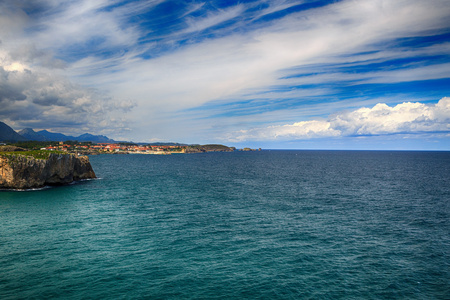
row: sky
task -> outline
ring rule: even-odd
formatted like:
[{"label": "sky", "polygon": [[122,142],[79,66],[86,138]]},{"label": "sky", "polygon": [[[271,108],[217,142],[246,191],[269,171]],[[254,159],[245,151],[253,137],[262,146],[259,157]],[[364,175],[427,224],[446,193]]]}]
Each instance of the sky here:
[{"label": "sky", "polygon": [[266,149],[438,150],[450,150],[450,6],[448,0],[395,0],[292,1],[288,0],[256,1],[181,1],[159,0],[137,1],[105,0],[2,0],[0,4],[0,119],[17,131],[26,128],[76,135],[87,133],[105,135],[116,140],[142,142],[218,143],[239,147],[261,147]]}]

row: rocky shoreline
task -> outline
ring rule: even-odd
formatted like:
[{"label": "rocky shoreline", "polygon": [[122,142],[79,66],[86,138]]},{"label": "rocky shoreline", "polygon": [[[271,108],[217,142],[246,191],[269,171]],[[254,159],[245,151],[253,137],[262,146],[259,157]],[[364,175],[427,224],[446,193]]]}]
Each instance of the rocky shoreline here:
[{"label": "rocky shoreline", "polygon": [[63,185],[79,180],[97,178],[94,172],[87,156],[80,156],[73,154],[49,153],[47,158],[39,158],[17,152],[18,153],[10,152],[6,154],[0,152],[0,189],[25,189],[40,188],[49,185]]}]

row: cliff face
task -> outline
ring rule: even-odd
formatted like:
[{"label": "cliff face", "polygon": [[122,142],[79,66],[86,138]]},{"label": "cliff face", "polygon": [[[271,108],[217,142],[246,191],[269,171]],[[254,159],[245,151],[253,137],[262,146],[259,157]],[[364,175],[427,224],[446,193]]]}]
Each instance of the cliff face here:
[{"label": "cliff face", "polygon": [[74,181],[83,179],[96,178],[95,174],[87,156],[77,156],[73,154],[52,154],[46,159],[37,159],[30,156],[19,155],[5,156],[0,156],[0,188],[19,189],[25,189],[42,187],[46,185],[58,185],[70,183]]}]

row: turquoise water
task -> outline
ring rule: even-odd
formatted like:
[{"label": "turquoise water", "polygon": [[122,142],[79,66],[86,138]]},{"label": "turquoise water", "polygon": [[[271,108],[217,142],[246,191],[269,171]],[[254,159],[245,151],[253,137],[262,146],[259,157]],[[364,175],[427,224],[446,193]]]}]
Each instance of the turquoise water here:
[{"label": "turquoise water", "polygon": [[25,192],[0,192],[0,299],[140,299],[235,299],[240,298],[263,299],[450,299],[450,152],[290,151],[262,151],[161,156],[151,155],[112,155],[90,156],[91,163],[99,179],[61,187]]}]

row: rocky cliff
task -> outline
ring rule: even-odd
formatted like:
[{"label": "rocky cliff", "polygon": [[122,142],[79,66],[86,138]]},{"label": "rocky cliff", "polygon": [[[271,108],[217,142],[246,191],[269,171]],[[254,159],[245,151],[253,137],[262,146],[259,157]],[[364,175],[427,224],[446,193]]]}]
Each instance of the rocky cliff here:
[{"label": "rocky cliff", "polygon": [[47,185],[58,185],[67,184],[77,180],[95,178],[97,177],[94,172],[87,156],[79,156],[72,154],[56,154],[52,153],[45,159],[39,159],[34,157],[21,154],[16,154],[0,155],[0,188],[15,189],[21,189],[38,188]]}]

